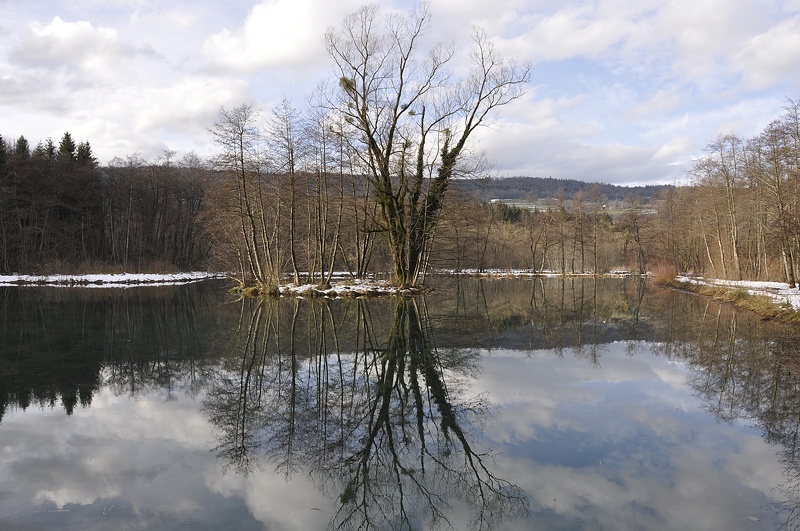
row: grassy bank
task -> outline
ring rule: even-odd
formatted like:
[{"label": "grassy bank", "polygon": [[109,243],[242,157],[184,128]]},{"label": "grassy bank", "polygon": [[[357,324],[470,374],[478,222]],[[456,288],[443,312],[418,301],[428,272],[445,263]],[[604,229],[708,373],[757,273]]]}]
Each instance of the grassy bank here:
[{"label": "grassy bank", "polygon": [[755,313],[764,319],[792,324],[800,325],[800,310],[796,310],[787,302],[777,300],[771,296],[750,293],[746,288],[731,286],[724,286],[695,281],[686,281],[679,278],[656,278],[657,284],[710,297],[714,299]]}]

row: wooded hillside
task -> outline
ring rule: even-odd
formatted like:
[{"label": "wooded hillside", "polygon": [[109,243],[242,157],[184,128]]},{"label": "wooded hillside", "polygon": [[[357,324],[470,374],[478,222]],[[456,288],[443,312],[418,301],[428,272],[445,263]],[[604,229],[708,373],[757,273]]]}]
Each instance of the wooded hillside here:
[{"label": "wooded hillside", "polygon": [[670,185],[624,186],[601,183],[590,183],[577,180],[519,176],[515,177],[455,180],[452,184],[453,188],[460,190],[479,201],[486,201],[494,199],[507,200],[532,200],[550,198],[556,198],[560,195],[569,198],[578,193],[583,193],[587,198],[594,194],[602,201],[624,201],[630,196],[636,197],[646,203],[660,192],[672,187]]}]

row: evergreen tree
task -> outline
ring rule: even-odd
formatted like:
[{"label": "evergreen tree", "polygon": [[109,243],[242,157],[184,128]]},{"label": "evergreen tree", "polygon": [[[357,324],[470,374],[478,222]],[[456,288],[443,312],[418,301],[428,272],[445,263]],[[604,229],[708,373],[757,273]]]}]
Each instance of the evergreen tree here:
[{"label": "evergreen tree", "polygon": [[6,144],[1,134],[0,137],[0,179],[4,178],[6,173],[7,149]]},{"label": "evergreen tree", "polygon": [[46,158],[45,151],[45,147],[43,143],[39,141],[33,150],[32,155],[34,159],[42,159]]},{"label": "evergreen tree", "polygon": [[48,138],[45,144],[45,154],[48,160],[52,162],[56,159],[56,149],[54,143],[51,138]]},{"label": "evergreen tree", "polygon": [[34,149],[32,155],[34,158],[40,161],[46,161],[51,164],[56,160],[56,148],[51,138],[48,138],[46,142],[39,142]]},{"label": "evergreen tree", "polygon": [[91,147],[88,141],[86,141],[78,144],[75,158],[78,165],[83,166],[89,166],[93,167],[97,165],[97,161],[93,155]]},{"label": "evergreen tree", "polygon": [[70,163],[74,161],[76,157],[76,146],[74,140],[69,132],[65,132],[63,136],[59,145],[59,157],[68,163]]},{"label": "evergreen tree", "polygon": [[30,158],[30,146],[28,141],[22,134],[17,140],[15,146],[15,155],[18,159],[23,160]]}]

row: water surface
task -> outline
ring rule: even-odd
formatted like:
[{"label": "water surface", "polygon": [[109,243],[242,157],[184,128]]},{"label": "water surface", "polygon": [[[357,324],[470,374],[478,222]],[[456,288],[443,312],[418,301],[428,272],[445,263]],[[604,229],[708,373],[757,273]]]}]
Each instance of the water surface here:
[{"label": "water surface", "polygon": [[795,529],[798,498],[797,428],[800,417],[798,344],[795,332],[695,296],[663,291],[632,280],[539,280],[461,281],[443,278],[426,298],[399,300],[235,300],[215,281],[177,287],[114,289],[0,287],[0,528],[23,529],[450,529]]}]

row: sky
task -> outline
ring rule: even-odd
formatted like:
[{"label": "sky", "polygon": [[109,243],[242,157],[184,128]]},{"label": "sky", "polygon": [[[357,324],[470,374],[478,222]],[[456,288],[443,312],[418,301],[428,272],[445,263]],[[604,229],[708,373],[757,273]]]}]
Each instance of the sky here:
[{"label": "sky", "polygon": [[[433,24],[427,36],[468,48],[473,25],[482,26],[502,56],[531,63],[531,79],[524,97],[503,108],[492,123],[475,135],[476,147],[485,151],[495,176],[533,176],[632,185],[685,182],[693,161],[720,133],[752,138],[781,115],[788,99],[800,100],[800,0],[440,0],[429,0]],[[7,141],[24,135],[32,144],[70,132],[76,142],[88,141],[101,164],[136,154],[151,161],[169,151],[209,156],[214,152],[209,130],[219,110],[249,103],[267,112],[286,98],[297,108],[304,108],[318,83],[335,78],[323,44],[323,33],[365,3],[358,0],[229,0],[225,2],[206,0],[71,0],[0,0],[0,132]],[[405,0],[378,1],[385,10],[408,10],[415,4]]]}]

